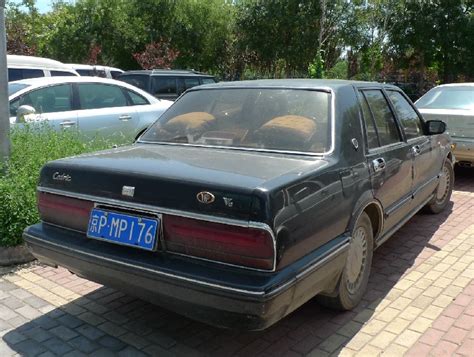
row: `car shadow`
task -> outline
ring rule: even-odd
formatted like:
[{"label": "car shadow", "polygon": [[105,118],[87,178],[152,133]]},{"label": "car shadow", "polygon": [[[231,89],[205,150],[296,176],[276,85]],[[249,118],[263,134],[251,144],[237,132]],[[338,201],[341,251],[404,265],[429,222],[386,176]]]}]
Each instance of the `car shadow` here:
[{"label": "car shadow", "polygon": [[[314,298],[282,320],[265,331],[251,332],[224,330],[194,321],[138,299],[131,297],[107,287],[101,287],[92,292],[23,324],[3,335],[3,341],[14,351],[22,355],[38,355],[47,351],[61,355],[73,350],[88,354],[107,351],[113,354],[126,349],[127,355],[138,355],[142,352],[151,355],[210,355],[215,356],[244,355],[303,355],[318,347],[336,355],[374,314],[377,307],[384,298],[392,300],[397,298],[394,287],[401,277],[442,247],[443,243],[443,225],[449,224],[450,215],[455,205],[452,200],[447,210],[437,215],[418,213],[390,239],[374,253],[372,271],[367,290],[360,305],[351,312],[335,312],[320,306]],[[474,169],[457,169],[454,199],[466,193],[474,193]],[[331,337],[332,345],[321,345]]]}]

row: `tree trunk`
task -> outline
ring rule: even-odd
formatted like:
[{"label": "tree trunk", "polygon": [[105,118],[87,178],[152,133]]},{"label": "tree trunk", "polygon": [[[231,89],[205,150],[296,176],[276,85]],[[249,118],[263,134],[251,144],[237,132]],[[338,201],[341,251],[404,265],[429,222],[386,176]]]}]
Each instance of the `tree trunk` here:
[{"label": "tree trunk", "polygon": [[[8,159],[10,152],[10,144],[9,133],[10,129],[9,116],[8,87],[6,52],[6,42],[5,19],[4,13],[5,9],[5,0],[0,0],[0,166],[2,166],[4,162]],[[1,167],[0,170],[4,171]]]}]

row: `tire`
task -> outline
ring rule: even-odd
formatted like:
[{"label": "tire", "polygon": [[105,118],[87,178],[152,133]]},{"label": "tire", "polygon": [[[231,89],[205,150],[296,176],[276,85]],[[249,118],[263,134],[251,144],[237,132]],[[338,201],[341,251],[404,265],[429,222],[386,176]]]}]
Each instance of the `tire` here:
[{"label": "tire", "polygon": [[343,311],[352,309],[357,306],[366,290],[370,274],[373,252],[373,234],[372,225],[369,217],[364,211],[356,223],[352,232],[348,255],[346,261],[337,289],[336,296],[318,296],[318,301],[323,305],[330,308]]},{"label": "tire", "polygon": [[446,159],[443,166],[440,176],[440,181],[434,193],[435,195],[431,201],[429,201],[424,209],[430,213],[436,214],[441,212],[445,209],[448,204],[450,200],[453,188],[454,182],[454,173],[453,166],[450,160]]}]

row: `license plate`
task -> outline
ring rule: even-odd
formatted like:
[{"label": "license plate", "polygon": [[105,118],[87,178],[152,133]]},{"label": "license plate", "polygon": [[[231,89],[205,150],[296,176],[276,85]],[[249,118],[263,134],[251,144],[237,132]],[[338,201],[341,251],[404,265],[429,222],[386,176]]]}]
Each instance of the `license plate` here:
[{"label": "license plate", "polygon": [[160,224],[159,218],[148,218],[103,210],[95,208],[91,213],[88,227],[87,236],[92,238],[148,250],[154,250],[156,245],[156,240],[158,228]]}]

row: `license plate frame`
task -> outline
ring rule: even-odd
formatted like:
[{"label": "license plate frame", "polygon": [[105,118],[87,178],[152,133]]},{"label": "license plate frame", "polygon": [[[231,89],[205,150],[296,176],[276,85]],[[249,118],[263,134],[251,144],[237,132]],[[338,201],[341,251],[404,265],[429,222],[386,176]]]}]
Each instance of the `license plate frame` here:
[{"label": "license plate frame", "polygon": [[[109,207],[95,206],[90,213],[86,236],[88,238],[109,243],[150,251],[156,251],[161,233],[161,224],[162,220],[161,215],[145,212],[133,212],[118,210]],[[122,226],[124,221],[127,222],[127,227]],[[115,230],[115,238],[112,234],[112,230]],[[151,240],[146,239],[150,235],[152,236]],[[100,229],[97,224],[102,224]],[[104,220],[100,217],[105,217],[105,226]],[[135,236],[138,232],[139,236]]]}]

